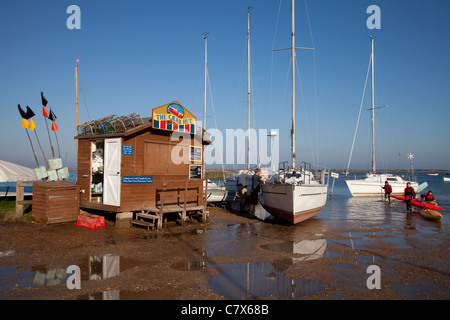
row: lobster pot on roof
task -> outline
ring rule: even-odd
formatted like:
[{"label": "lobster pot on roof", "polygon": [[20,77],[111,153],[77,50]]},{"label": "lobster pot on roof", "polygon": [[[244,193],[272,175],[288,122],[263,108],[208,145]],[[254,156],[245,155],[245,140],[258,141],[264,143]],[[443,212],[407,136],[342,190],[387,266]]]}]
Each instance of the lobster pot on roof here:
[{"label": "lobster pot on roof", "polygon": [[165,204],[195,203],[200,206],[204,204],[202,175],[204,163],[203,154],[204,146],[212,142],[201,137],[203,132],[196,127],[196,117],[176,101],[153,109],[151,118],[142,118],[136,113],[120,117],[112,116],[84,123],[78,127],[78,159],[77,182],[81,189],[80,207],[119,213],[142,210],[145,206],[158,207],[164,199]]}]

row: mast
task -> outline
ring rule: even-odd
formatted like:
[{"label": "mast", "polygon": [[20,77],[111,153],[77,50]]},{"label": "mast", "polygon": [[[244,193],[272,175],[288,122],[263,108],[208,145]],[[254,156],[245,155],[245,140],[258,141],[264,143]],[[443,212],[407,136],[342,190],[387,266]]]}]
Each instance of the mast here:
[{"label": "mast", "polygon": [[[78,128],[79,122],[79,114],[78,109],[79,111],[78,105],[79,107],[78,98],[78,66],[76,63],[75,68],[75,80],[76,98],[76,125]],[[76,62],[78,63],[79,61],[77,58]]]},{"label": "mast", "polygon": [[205,132],[206,128],[206,104],[207,86],[207,34],[206,32],[204,36],[205,48],[205,53],[204,80],[204,100],[203,119],[203,129]]},{"label": "mast", "polygon": [[[78,135],[79,116],[79,112],[78,93],[78,65],[76,64],[75,67],[75,76],[76,102],[76,135]],[[78,159],[78,139],[76,139],[77,157]],[[79,62],[79,59],[76,59],[76,63],[77,63]]]},{"label": "mast", "polygon": [[248,135],[247,156],[247,170],[250,170],[250,135],[251,137],[250,130],[250,85],[251,87],[250,80],[250,23],[249,19],[251,12],[250,14],[250,9],[251,7],[247,8],[249,9],[247,15],[247,47],[247,99],[248,127]]},{"label": "mast", "polygon": [[375,120],[374,116],[375,102],[375,94],[374,89],[375,91],[374,84],[374,37],[370,36],[372,46],[371,61],[372,75],[371,73],[372,80],[371,78],[372,84],[372,106],[371,110],[372,114],[371,116],[372,130],[372,173],[376,173],[375,151]]},{"label": "mast", "polygon": [[[205,50],[205,56],[204,77],[204,100],[203,117],[203,121],[202,140],[202,144],[203,146],[205,131],[206,133],[206,106],[207,86],[207,33],[204,34]],[[202,156],[202,178],[205,179],[205,175],[206,171],[205,165],[204,156]]]},{"label": "mast", "polygon": [[292,159],[292,167],[295,168],[296,155],[295,146],[295,11],[295,7],[294,0],[292,0],[291,6],[292,16],[291,18],[292,22],[291,46],[292,64],[292,122],[291,137]]}]

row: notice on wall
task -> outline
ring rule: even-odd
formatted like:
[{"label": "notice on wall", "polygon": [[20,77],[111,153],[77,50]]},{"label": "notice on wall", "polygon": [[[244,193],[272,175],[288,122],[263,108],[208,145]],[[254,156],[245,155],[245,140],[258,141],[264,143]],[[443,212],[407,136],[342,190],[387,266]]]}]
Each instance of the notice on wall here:
[{"label": "notice on wall", "polygon": [[190,165],[190,179],[201,179],[202,177],[202,169],[201,165]]},{"label": "notice on wall", "polygon": [[151,176],[123,176],[122,179],[122,183],[152,183],[153,181],[153,177]]},{"label": "notice on wall", "polygon": [[125,155],[132,155],[133,153],[133,146],[131,145],[122,145],[122,154]]},{"label": "notice on wall", "polygon": [[190,160],[198,162],[202,160],[202,148],[200,147],[192,147],[191,145],[190,152]]}]

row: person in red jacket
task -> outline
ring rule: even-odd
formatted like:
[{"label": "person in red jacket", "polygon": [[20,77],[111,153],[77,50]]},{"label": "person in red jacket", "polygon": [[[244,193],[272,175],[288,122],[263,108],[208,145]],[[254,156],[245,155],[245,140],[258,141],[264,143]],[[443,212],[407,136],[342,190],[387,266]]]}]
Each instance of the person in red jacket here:
[{"label": "person in red jacket", "polygon": [[407,182],[407,186],[404,191],[405,200],[407,205],[407,211],[412,211],[411,200],[415,198],[416,195],[415,194],[414,188],[411,187],[411,183],[409,182]]},{"label": "person in red jacket", "polygon": [[385,193],[385,199],[387,198],[390,202],[390,195],[392,192],[392,188],[390,184],[389,185],[388,181],[385,181],[385,185],[380,188],[384,189]]},{"label": "person in red jacket", "polygon": [[431,189],[427,194],[422,194],[421,197],[423,200],[423,201],[428,202],[432,204],[434,204],[436,200],[433,194],[432,193]]}]

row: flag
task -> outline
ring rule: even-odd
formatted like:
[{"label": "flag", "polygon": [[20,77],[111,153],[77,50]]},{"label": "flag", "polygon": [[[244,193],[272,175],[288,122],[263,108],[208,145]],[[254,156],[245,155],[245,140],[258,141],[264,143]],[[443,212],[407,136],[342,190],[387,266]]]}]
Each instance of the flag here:
[{"label": "flag", "polygon": [[27,129],[29,126],[29,125],[28,121],[24,118],[22,118],[22,127]]},{"label": "flag", "polygon": [[50,108],[50,113],[48,117],[48,119],[54,122],[57,118],[56,116]]},{"label": "flag", "polygon": [[55,132],[59,129],[58,128],[55,122],[52,121],[52,123],[51,130]]},{"label": "flag", "polygon": [[43,107],[46,107],[48,102],[46,98],[44,96],[42,91],[41,93],[41,99]]},{"label": "flag", "polygon": [[28,128],[33,131],[34,130],[36,126],[33,120],[31,119],[30,118],[30,123]]},{"label": "flag", "polygon": [[21,108],[20,104],[19,103],[18,108],[22,118],[24,119],[28,119],[28,116],[26,112]]},{"label": "flag", "polygon": [[46,119],[49,115],[49,114],[46,108],[48,102],[46,98],[44,96],[42,91],[41,93],[41,98],[43,111],[43,115]]},{"label": "flag", "polygon": [[28,118],[26,119],[29,119],[33,117],[35,115],[31,108],[28,106],[27,107],[27,114]]}]

